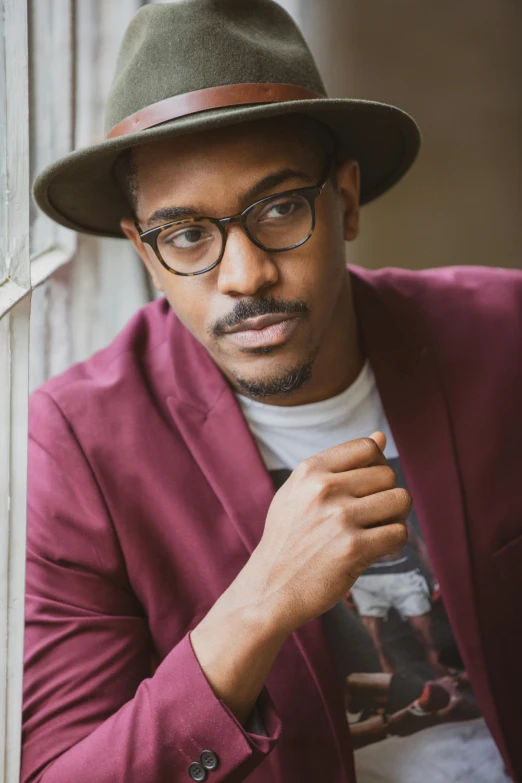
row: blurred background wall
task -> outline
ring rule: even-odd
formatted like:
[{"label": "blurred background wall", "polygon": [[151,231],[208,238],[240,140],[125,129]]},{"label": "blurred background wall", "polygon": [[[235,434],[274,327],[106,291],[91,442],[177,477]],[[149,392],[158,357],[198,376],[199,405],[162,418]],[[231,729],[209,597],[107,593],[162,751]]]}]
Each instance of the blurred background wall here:
[{"label": "blurred background wall", "polygon": [[413,269],[456,264],[476,264],[522,268],[522,0],[438,0],[280,0],[298,22],[319,64],[331,97],[353,97],[393,103],[414,116],[423,132],[423,146],[415,166],[395,189],[363,208],[361,236],[348,250],[350,260],[368,267],[401,266]]},{"label": "blurred background wall", "polygon": [[[423,133],[423,147],[414,168],[393,190],[362,209],[361,237],[347,246],[347,260],[367,267],[400,266],[413,269],[454,264],[475,264],[522,268],[522,2],[518,0],[438,0],[279,0],[299,24],[317,60],[331,97],[357,97],[393,103],[414,115]],[[57,269],[33,294],[31,334],[31,388],[108,343],[139,307],[155,295],[128,241],[101,239],[79,235],[73,260]],[[39,75],[42,62],[63,70],[67,51],[70,70],[67,86],[71,109],[69,148],[86,145],[103,136],[103,109],[124,27],[143,2],[137,0],[32,0],[30,7],[32,175],[60,152],[53,145],[53,129],[47,121],[55,82],[45,85]],[[49,48],[47,35],[38,34],[59,22],[60,14],[67,14],[66,41]],[[34,213],[35,253],[42,252],[47,227]],[[58,103],[58,121],[63,117],[63,100]]]}]

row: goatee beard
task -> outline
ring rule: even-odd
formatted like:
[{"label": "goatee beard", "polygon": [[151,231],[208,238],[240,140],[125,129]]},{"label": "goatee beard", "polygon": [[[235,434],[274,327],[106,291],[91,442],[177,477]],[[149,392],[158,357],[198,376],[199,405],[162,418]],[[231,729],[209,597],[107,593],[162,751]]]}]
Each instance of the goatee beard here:
[{"label": "goatee beard", "polygon": [[261,380],[251,379],[247,379],[236,376],[235,379],[239,393],[243,394],[253,399],[258,399],[291,393],[302,387],[311,378],[313,365],[315,359],[319,349],[317,347],[307,359],[307,360],[296,366],[285,371],[281,374],[275,375]]}]

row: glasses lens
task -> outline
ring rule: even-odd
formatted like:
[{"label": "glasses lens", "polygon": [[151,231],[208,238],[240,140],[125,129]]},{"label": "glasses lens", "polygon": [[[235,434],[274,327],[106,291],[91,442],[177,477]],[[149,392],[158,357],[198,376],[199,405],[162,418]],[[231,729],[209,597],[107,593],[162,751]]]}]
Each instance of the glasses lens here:
[{"label": "glasses lens", "polygon": [[200,271],[216,262],[221,255],[222,245],[222,234],[214,223],[204,220],[199,220],[195,222],[189,221],[168,227],[159,233],[157,244],[161,256],[167,265],[175,271],[185,273],[192,273]]},{"label": "glasses lens", "polygon": [[277,196],[256,206],[248,215],[247,222],[248,229],[253,237],[267,249],[280,250],[289,248],[307,238],[312,229],[313,216],[309,202],[303,196],[290,194],[286,196]]}]

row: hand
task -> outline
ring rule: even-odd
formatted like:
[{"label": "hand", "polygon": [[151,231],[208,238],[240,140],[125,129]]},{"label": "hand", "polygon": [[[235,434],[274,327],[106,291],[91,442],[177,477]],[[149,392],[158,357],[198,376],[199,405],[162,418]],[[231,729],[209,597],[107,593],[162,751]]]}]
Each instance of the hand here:
[{"label": "hand", "polygon": [[301,463],[275,495],[270,506],[262,537],[247,565],[248,581],[257,594],[259,601],[271,607],[288,633],[331,608],[346,595],[360,574],[376,559],[400,550],[407,541],[406,521],[411,507],[411,497],[405,489],[396,488],[396,475],[382,454],[386,441],[384,434],[377,432],[370,437],[347,442],[319,453]]}]

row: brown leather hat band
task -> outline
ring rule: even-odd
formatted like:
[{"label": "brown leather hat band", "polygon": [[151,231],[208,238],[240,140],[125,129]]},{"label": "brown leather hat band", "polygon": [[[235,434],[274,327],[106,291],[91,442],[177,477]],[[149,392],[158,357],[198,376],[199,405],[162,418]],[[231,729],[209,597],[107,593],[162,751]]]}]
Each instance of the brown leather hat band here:
[{"label": "brown leather hat band", "polygon": [[313,90],[299,85],[279,83],[241,83],[202,89],[171,97],[149,105],[118,122],[107,134],[108,139],[142,130],[180,117],[211,109],[244,104],[266,103],[326,98],[326,96]]}]

